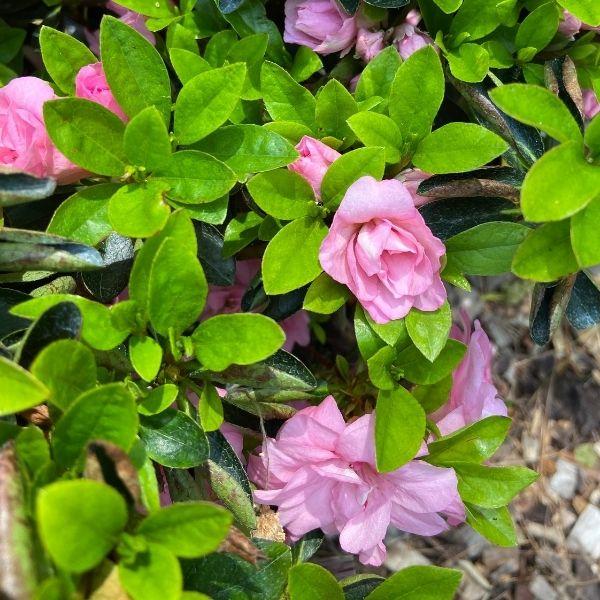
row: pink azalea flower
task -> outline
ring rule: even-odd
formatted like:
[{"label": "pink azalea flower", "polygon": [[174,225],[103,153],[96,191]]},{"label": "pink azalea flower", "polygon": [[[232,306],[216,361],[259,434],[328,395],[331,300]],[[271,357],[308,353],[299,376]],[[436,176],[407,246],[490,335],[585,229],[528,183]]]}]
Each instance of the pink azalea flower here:
[{"label": "pink azalea flower", "polygon": [[384,49],[384,40],[385,32],[382,30],[372,32],[368,29],[361,27],[358,31],[355,50],[356,56],[367,62],[371,61],[376,56]]},{"label": "pink azalea flower", "polygon": [[[119,16],[119,20],[136,30],[148,40],[151,44],[156,45],[156,39],[153,33],[146,28],[146,17],[134,11],[129,10],[111,0],[106,3],[106,8]],[[100,55],[99,38],[99,30],[93,31],[86,29],[84,33],[91,51],[98,56]]]},{"label": "pink azalea flower", "polygon": [[291,170],[302,176],[312,187],[317,199],[320,199],[320,190],[322,181],[330,165],[341,156],[338,152],[320,141],[309,136],[304,136],[296,146],[296,150],[300,153],[300,157],[287,166]]},{"label": "pink azalea flower", "polygon": [[563,9],[563,18],[559,24],[558,30],[564,37],[571,38],[582,30],[590,30],[600,32],[600,26],[592,26],[585,23],[565,9]]},{"label": "pink azalea flower", "polygon": [[397,49],[401,57],[405,60],[412,54],[425,46],[434,44],[433,39],[426,33],[420,30],[416,26],[421,18],[420,13],[415,10],[411,10],[407,15],[404,23],[398,26],[394,31],[393,42]]},{"label": "pink azalea flower", "polygon": [[357,25],[355,17],[349,16],[335,0],[285,0],[285,21],[284,42],[308,46],[316,52],[325,55],[340,51],[342,56],[348,53],[354,45],[357,33]]},{"label": "pink azalea flower", "polygon": [[115,114],[123,121],[128,121],[127,117],[115,99],[107,82],[101,61],[83,67],[78,71],[75,81],[75,90],[76,96],[85,99],[95,102],[103,106]]},{"label": "pink azalea flower", "polygon": [[[250,283],[260,268],[260,260],[256,259],[238,260],[236,264],[236,274],[234,284],[230,286],[209,286],[209,291],[204,312],[201,318],[205,319],[218,314],[241,312],[241,304],[243,296]],[[286,341],[284,345],[284,349],[291,352],[295,344],[306,347],[310,341],[309,318],[307,311],[300,310],[279,323],[286,334]]]},{"label": "pink azalea flower", "polygon": [[584,117],[590,120],[600,113],[600,104],[595,93],[593,89],[586,89],[582,91],[583,97],[583,107]]},{"label": "pink azalea flower", "polygon": [[75,182],[84,175],[85,171],[72,163],[55,147],[47,133],[43,117],[43,106],[46,101],[57,98],[51,86],[46,82],[35,77],[21,77],[12,80],[0,89],[0,168],[5,171],[23,172],[38,177],[52,177],[62,184]]},{"label": "pink azalea flower", "polygon": [[378,473],[375,466],[374,445],[374,419],[372,414],[367,414],[347,425],[333,397],[329,395],[320,405],[303,409],[283,424],[275,439],[266,438],[259,457],[251,455],[249,459],[249,475],[261,489],[254,494],[258,503],[278,506],[278,517],[293,542],[312,530],[319,528],[327,534],[339,534],[341,548],[357,555],[362,563],[377,566],[383,563],[386,553],[383,539],[390,524],[404,531],[421,535],[435,535],[465,520],[464,508],[458,494],[456,475],[452,469],[436,467],[416,459],[390,473]]},{"label": "pink azalea flower", "polygon": [[463,330],[455,325],[451,332],[451,337],[463,343],[468,347],[463,359],[452,375],[453,382],[449,401],[431,416],[436,423],[442,435],[447,435],[465,426],[489,416],[507,416],[507,409],[503,400],[498,396],[498,392],[493,383],[491,369],[493,351],[489,338],[477,320],[473,326],[467,316],[463,314]]},{"label": "pink azalea flower", "polygon": [[322,267],[333,279],[348,286],[374,321],[381,324],[404,317],[412,307],[427,311],[434,311],[442,305],[446,298],[446,291],[440,277],[440,259],[446,251],[443,243],[431,233],[415,206],[411,194],[399,180],[378,181],[366,175],[349,187],[334,217],[328,234],[322,243],[319,256]]},{"label": "pink azalea flower", "polygon": [[394,178],[402,182],[411,195],[415,206],[418,207],[423,205],[433,200],[434,199],[422,196],[417,193],[418,188],[421,183],[431,177],[432,175],[416,168],[410,168],[403,171]]}]

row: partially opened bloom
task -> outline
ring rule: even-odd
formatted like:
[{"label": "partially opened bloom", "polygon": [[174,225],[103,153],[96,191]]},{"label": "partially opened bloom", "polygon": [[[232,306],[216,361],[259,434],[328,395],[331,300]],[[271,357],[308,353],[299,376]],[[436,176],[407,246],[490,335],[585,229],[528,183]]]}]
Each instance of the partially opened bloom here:
[{"label": "partially opened bloom", "polygon": [[585,23],[577,17],[565,9],[563,11],[563,17],[559,24],[558,31],[566,37],[571,38],[581,30],[590,30],[600,32],[600,26],[592,26]]},{"label": "partially opened bloom", "polygon": [[390,524],[404,531],[421,535],[435,535],[464,520],[464,508],[458,494],[456,475],[452,469],[433,466],[415,459],[391,473],[378,473],[375,466],[374,443],[374,414],[366,414],[350,424],[346,424],[334,398],[330,395],[320,405],[302,409],[284,424],[274,439],[268,438],[264,441],[260,457],[251,455],[249,461],[249,476],[263,489],[255,492],[255,499],[260,503],[278,506],[278,518],[292,541],[318,527],[328,534],[340,533],[340,546],[346,551],[357,554],[362,563],[377,566],[383,562],[386,552],[383,539]]},{"label": "partially opened bloom", "polygon": [[329,232],[321,245],[319,257],[322,267],[333,279],[348,286],[374,321],[381,324],[404,317],[412,307],[425,311],[434,311],[442,305],[446,298],[446,291],[440,277],[441,257],[445,252],[444,244],[434,236],[415,207],[411,194],[399,180],[378,181],[366,175],[349,187],[335,215]]},{"label": "partially opened bloom", "polygon": [[285,21],[284,42],[308,46],[316,52],[324,55],[339,52],[343,55],[348,53],[354,45],[357,33],[357,27],[356,18],[347,14],[336,0],[286,0],[285,7]]},{"label": "partially opened bloom", "polygon": [[489,416],[507,416],[507,408],[493,383],[491,370],[492,358],[492,347],[488,337],[477,320],[472,324],[463,314],[463,328],[453,327],[451,333],[451,337],[465,344],[467,348],[465,356],[452,375],[453,382],[449,401],[431,416],[436,423],[443,436],[463,427]]},{"label": "partially opened bloom", "polygon": [[586,119],[591,119],[600,113],[600,104],[594,90],[590,89],[586,89],[582,91],[583,99],[583,109],[584,115]]},{"label": "partially opened bloom", "polygon": [[82,67],[77,74],[75,80],[75,92],[77,97],[89,100],[97,103],[103,106],[115,114],[125,122],[127,117],[115,99],[109,86],[101,62],[97,62]]},{"label": "partially opened bloom", "polygon": [[70,183],[78,180],[85,172],[62,155],[54,145],[47,133],[43,117],[43,106],[46,101],[57,98],[51,86],[46,82],[35,77],[21,77],[12,80],[0,89],[0,169],[8,171],[18,171],[27,173],[37,177],[52,177],[60,183]]},{"label": "partially opened bloom", "polygon": [[337,151],[316,139],[309,136],[304,136],[295,147],[301,156],[292,163],[288,165],[288,169],[292,170],[302,176],[312,187],[316,197],[320,200],[321,190],[321,183],[330,165],[341,156]]},{"label": "partially opened bloom", "polygon": [[367,63],[377,56],[384,48],[384,41],[385,33],[383,30],[373,31],[361,27],[358,31],[355,50],[356,55]]},{"label": "partially opened bloom", "polygon": [[405,60],[412,54],[425,46],[434,44],[433,39],[426,33],[416,27],[420,20],[420,13],[415,10],[411,10],[407,15],[404,23],[398,26],[394,31],[393,42],[397,49],[401,57]]}]

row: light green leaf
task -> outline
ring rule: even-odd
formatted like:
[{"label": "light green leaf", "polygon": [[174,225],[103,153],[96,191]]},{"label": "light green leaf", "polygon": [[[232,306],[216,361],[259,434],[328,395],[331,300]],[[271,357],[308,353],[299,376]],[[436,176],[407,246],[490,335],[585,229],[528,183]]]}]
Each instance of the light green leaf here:
[{"label": "light green leaf", "polygon": [[165,410],[175,402],[179,391],[176,385],[168,383],[157,387],[151,390],[147,397],[138,405],[138,412],[143,415],[147,416],[157,414]]},{"label": "light green leaf", "polygon": [[335,209],[341,202],[348,188],[361,177],[368,175],[380,180],[383,176],[385,165],[385,149],[377,147],[359,148],[344,154],[331,165],[324,176],[321,187],[321,194],[325,205],[331,209]]},{"label": "light green leaf", "polygon": [[477,124],[456,122],[444,125],[427,136],[420,142],[413,158],[413,163],[419,168],[430,173],[439,174],[465,172],[481,167],[502,154],[508,149],[508,144],[501,138],[491,131]]},{"label": "light green leaf", "polygon": [[318,54],[314,52],[310,47],[300,45],[298,48],[294,56],[293,62],[290,70],[290,74],[296,81],[301,82],[306,80],[323,67],[322,62]]},{"label": "light green leaf", "polygon": [[42,26],[40,31],[39,40],[44,65],[49,74],[62,91],[69,94],[74,93],[76,76],[80,69],[89,64],[97,62],[96,57],[85,45],[72,36],[47,26]]},{"label": "light green leaf", "polygon": [[323,271],[319,261],[319,248],[328,231],[327,227],[322,220],[306,217],[291,222],[278,232],[268,245],[263,256],[262,269],[263,282],[266,293],[270,295],[277,294],[282,294],[300,287],[312,281]]},{"label": "light green leaf", "polygon": [[382,98],[382,102],[376,108],[377,112],[386,112],[390,93],[395,76],[402,63],[400,56],[396,48],[392,45],[385,49],[366,65],[361,74],[357,84],[355,95],[358,102],[364,102],[376,96]]},{"label": "light green leaf", "polygon": [[259,215],[254,212],[247,212],[236,216],[227,225],[224,236],[224,241],[223,256],[227,258],[232,256],[251,243],[257,238],[258,231],[263,219]]},{"label": "light green leaf", "polygon": [[358,112],[358,106],[354,98],[342,84],[335,79],[330,79],[326,85],[321,88],[316,98],[316,121],[320,135],[331,136],[342,140],[349,137],[352,137],[352,133],[346,121],[352,115]]},{"label": "light green leaf", "polygon": [[510,116],[522,122],[535,127],[547,133],[560,142],[571,140],[581,142],[581,133],[575,120],[566,105],[554,94],[550,91],[537,85],[519,84],[509,84],[490,90],[490,97],[499,108]]},{"label": "light green leaf", "polygon": [[464,356],[466,349],[465,345],[453,339],[449,339],[437,358],[432,362],[428,361],[415,346],[410,346],[399,352],[395,363],[400,371],[407,380],[422,385],[431,385],[440,381],[450,374],[458,365]]},{"label": "light green leaf", "polygon": [[571,248],[569,220],[556,222],[547,223],[531,231],[516,251],[512,265],[512,272],[521,278],[544,282],[550,282],[568,274],[578,272],[577,260]]},{"label": "light green leaf", "polygon": [[210,384],[206,384],[203,388],[198,403],[198,416],[203,429],[206,432],[217,431],[224,421],[223,403],[215,387]]},{"label": "light green leaf", "polygon": [[386,162],[392,164],[397,163],[400,159],[400,149],[402,145],[402,136],[398,127],[394,121],[387,116],[377,113],[363,111],[352,115],[348,120],[348,124],[361,142],[366,146],[376,146],[384,148]]},{"label": "light green leaf", "polygon": [[294,566],[289,570],[288,577],[288,591],[290,600],[344,600],[344,594],[341,587],[334,576],[328,571],[319,565],[312,563],[302,563]]},{"label": "light green leaf", "polygon": [[434,311],[426,312],[413,308],[407,315],[405,319],[406,328],[410,337],[415,345],[429,361],[433,362],[437,358],[444,347],[448,338],[452,322],[452,317],[450,307],[447,300],[440,308]]},{"label": "light green leaf", "polygon": [[150,180],[143,183],[134,183],[125,185],[119,188],[111,198],[108,207],[108,215],[110,223],[116,232],[127,237],[142,238],[152,236],[164,227],[170,214],[170,208],[164,201],[164,196],[169,188],[168,182],[158,180]]},{"label": "light green leaf", "polygon": [[171,48],[169,54],[173,68],[182,84],[185,84],[197,75],[213,68],[209,62],[200,56],[188,50],[179,48]]},{"label": "light green leaf", "polygon": [[201,73],[186,83],[180,92],[175,105],[174,134],[180,144],[190,144],[203,138],[217,129],[228,119],[239,100],[246,73],[246,65],[242,63],[235,64]]},{"label": "light green leaf", "polygon": [[482,81],[487,75],[490,64],[490,58],[486,49],[478,44],[464,43],[455,51],[449,52],[446,56],[453,76],[460,80],[473,83]]},{"label": "light green leaf", "polygon": [[552,40],[557,31],[559,22],[559,14],[555,2],[548,2],[539,6],[528,15],[524,19],[519,26],[515,38],[515,44],[518,49],[532,47],[539,51],[545,48]]},{"label": "light green leaf", "polygon": [[50,391],[30,373],[15,363],[0,355],[0,416],[9,415],[42,403],[49,397]]},{"label": "light green leaf", "polygon": [[496,7],[497,3],[486,0],[464,0],[461,7],[455,16],[451,24],[450,33],[456,36],[461,33],[468,33],[471,42],[484,37],[493,31],[501,24],[502,20],[501,11]]},{"label": "light green leaf", "polygon": [[581,268],[587,268],[600,264],[600,237],[598,234],[598,225],[600,222],[600,195],[593,200],[582,210],[571,218],[571,240],[573,251]]},{"label": "light green leaf", "polygon": [[413,566],[401,570],[379,585],[367,596],[366,600],[423,600],[453,600],[461,579],[461,571],[432,566]]},{"label": "light green leaf", "polygon": [[162,348],[159,343],[150,337],[136,335],[129,338],[129,358],[135,370],[142,379],[148,382],[152,381],[157,375],[162,361],[163,353]]},{"label": "light green leaf", "polygon": [[377,471],[382,472],[394,471],[414,458],[423,440],[425,434],[426,420],[425,412],[417,400],[406,390],[402,386],[390,391],[379,391],[375,413],[375,443],[377,463]]},{"label": "light green leaf", "polygon": [[318,210],[315,201],[314,192],[306,180],[297,173],[284,169],[279,169],[256,175],[247,183],[247,187],[253,199],[260,208],[268,214],[278,219],[291,220],[315,214]]},{"label": "light green leaf", "polygon": [[66,98],[44,102],[44,121],[49,135],[56,146],[66,157],[76,164],[96,174],[119,177],[124,174],[126,163],[123,147],[124,124],[115,114],[97,103],[78,98]]},{"label": "light green leaf", "polygon": [[60,481],[44,487],[38,493],[36,501],[36,519],[40,536],[45,547],[58,567],[68,572],[83,573],[98,565],[115,545],[127,521],[127,508],[121,495],[113,488],[103,483],[90,480],[81,479],[69,481]]},{"label": "light green leaf", "polygon": [[158,18],[156,19],[173,17],[176,13],[171,0],[118,0],[116,3],[131,10],[149,17]]},{"label": "light green leaf", "polygon": [[333,280],[330,276],[325,273],[321,273],[311,284],[308,289],[303,304],[303,308],[312,312],[323,314],[330,314],[336,311],[344,305],[349,296],[348,289],[343,285]]},{"label": "light green leaf", "polygon": [[596,115],[586,127],[584,138],[585,144],[590,150],[592,157],[597,158],[600,154],[600,115]]},{"label": "light green leaf", "polygon": [[170,79],[165,65],[160,55],[153,45],[138,32],[121,21],[111,16],[105,16],[101,22],[100,33],[100,41],[103,66],[112,94],[128,116],[133,117],[148,106],[155,106],[166,123],[170,123],[171,103],[171,92]]},{"label": "light green leaf", "polygon": [[573,215],[584,207],[599,194],[600,186],[600,167],[589,164],[584,157],[581,144],[570,141],[552,149],[541,157],[528,172],[523,183],[521,194],[521,208],[526,219],[533,222],[557,221]]},{"label": "light green leaf", "polygon": [[124,137],[124,151],[130,161],[133,165],[145,167],[149,171],[155,170],[168,160],[171,154],[171,144],[167,129],[159,111],[153,106],[149,106],[137,114],[126,126]]},{"label": "light green leaf", "polygon": [[471,527],[494,544],[505,547],[513,547],[517,545],[517,537],[511,515],[507,507],[491,508],[487,508],[479,507],[469,503],[465,503],[467,522]]},{"label": "light green leaf", "polygon": [[557,0],[559,4],[577,17],[585,23],[592,26],[600,26],[600,5],[594,0]]},{"label": "light green leaf", "polygon": [[285,340],[285,334],[277,323],[264,315],[245,313],[238,313],[215,316],[201,323],[192,335],[198,360],[208,369],[216,371],[222,371],[232,364],[247,365],[263,360],[276,352],[283,344]]}]

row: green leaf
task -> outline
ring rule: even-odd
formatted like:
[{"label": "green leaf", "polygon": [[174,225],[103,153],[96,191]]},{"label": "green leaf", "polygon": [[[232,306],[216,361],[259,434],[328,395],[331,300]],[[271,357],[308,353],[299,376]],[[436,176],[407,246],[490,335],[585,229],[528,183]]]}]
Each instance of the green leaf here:
[{"label": "green leaf", "polygon": [[43,543],[53,560],[60,568],[68,572],[83,573],[98,565],[117,542],[127,520],[127,511],[125,502],[119,493],[108,485],[90,480],[59,481],[46,486],[38,492],[36,506],[36,517],[39,533]]},{"label": "green leaf", "polygon": [[366,319],[372,330],[388,345],[393,346],[403,347],[410,343],[410,341],[406,326],[405,319],[399,319],[391,321],[385,324],[376,324],[366,312]]},{"label": "green leaf", "polygon": [[374,386],[381,390],[393,390],[397,385],[397,379],[392,372],[392,368],[397,354],[395,349],[389,346],[383,346],[367,359],[367,364],[369,378]]},{"label": "green leaf", "polygon": [[204,307],[208,291],[207,283],[201,266],[196,256],[181,251],[179,244],[175,239],[167,238],[160,246],[155,255],[150,272],[148,292],[148,308],[150,320],[155,330],[160,334],[166,336],[171,329],[176,335],[181,334],[186,328],[196,321]]},{"label": "green leaf", "polygon": [[420,142],[413,158],[413,164],[426,172],[438,174],[465,172],[482,166],[504,153],[508,148],[508,144],[501,138],[491,131],[477,124],[456,122],[444,125],[427,136]]},{"label": "green leaf", "polygon": [[547,223],[531,231],[515,253],[512,265],[512,273],[524,279],[529,279],[542,282],[551,282],[565,275],[578,271],[578,266],[576,258],[571,248],[569,220]]},{"label": "green leaf", "polygon": [[386,162],[393,164],[399,162],[400,158],[400,149],[402,145],[402,136],[398,127],[394,121],[388,117],[384,115],[376,113],[363,111],[352,115],[348,120],[348,124],[361,142],[366,146],[376,146],[384,148]]},{"label": "green leaf", "polygon": [[139,413],[147,416],[157,414],[165,410],[175,402],[179,391],[176,385],[168,383],[151,390],[147,397],[139,404],[137,408]]},{"label": "green leaf", "polygon": [[199,325],[192,335],[198,360],[208,369],[216,371],[222,371],[232,364],[246,365],[261,361],[275,353],[283,344],[285,340],[285,335],[279,325],[271,319],[263,315],[246,313],[219,315],[206,320]]},{"label": "green leaf", "polygon": [[256,34],[245,36],[230,47],[227,55],[227,59],[230,63],[245,62],[247,66],[247,72],[241,95],[241,98],[248,100],[259,100],[262,96],[260,89],[260,73],[268,43],[268,36],[264,33]]},{"label": "green leaf", "polygon": [[101,22],[100,33],[100,41],[103,67],[112,93],[118,103],[129,117],[133,117],[147,107],[155,106],[166,123],[170,122],[171,104],[171,88],[168,72],[160,55],[151,43],[135,30],[114,17],[105,16]]},{"label": "green leaf", "polygon": [[302,82],[309,78],[318,71],[323,68],[323,65],[319,55],[310,48],[306,46],[299,46],[294,57],[292,65],[289,72],[292,77],[298,82]]},{"label": "green leaf", "polygon": [[578,263],[581,268],[587,268],[600,264],[600,239],[598,235],[598,224],[600,221],[600,196],[593,200],[582,210],[571,218],[571,227],[570,231],[572,247]]},{"label": "green leaf", "polygon": [[449,303],[446,301],[439,309],[430,312],[426,312],[413,308],[407,315],[405,319],[406,328],[410,337],[415,345],[429,361],[433,362],[439,355],[446,344],[452,323],[452,317]]},{"label": "green leaf", "polygon": [[140,112],[127,124],[124,135],[124,152],[133,165],[144,167],[148,170],[152,171],[159,168],[164,162],[168,161],[171,154],[171,144],[165,123],[159,111],[153,106],[149,106]]},{"label": "green leaf", "polygon": [[518,545],[517,537],[511,515],[507,507],[491,508],[487,508],[479,507],[465,502],[465,507],[468,524],[479,533],[494,544],[504,547],[513,547]]},{"label": "green leaf", "polygon": [[498,275],[510,271],[513,258],[517,248],[523,241],[530,231],[528,227],[518,223],[494,222],[484,223],[453,236],[445,242],[448,259],[461,272],[473,275]]},{"label": "green leaf", "polygon": [[551,42],[557,31],[559,23],[559,14],[555,2],[547,2],[534,10],[521,22],[516,33],[515,42],[517,48],[519,49],[532,47],[539,51],[543,49]]},{"label": "green leaf", "polygon": [[452,75],[460,80],[473,83],[482,81],[487,75],[490,64],[490,58],[486,49],[478,44],[465,43],[460,46],[457,51],[450,52],[446,55]]},{"label": "green leaf", "polygon": [[222,197],[235,185],[236,175],[227,165],[206,153],[194,150],[183,150],[175,153],[153,173],[156,178],[170,185],[169,196],[174,198],[182,204],[193,204],[210,202]]},{"label": "green leaf", "polygon": [[308,90],[299,84],[280,66],[267,60],[262,67],[261,76],[261,88],[266,108],[273,121],[290,121],[302,124],[313,130],[315,129],[315,120],[316,100]]},{"label": "green leaf", "polygon": [[97,103],[78,98],[66,98],[45,102],[43,107],[44,121],[49,135],[56,146],[66,157],[76,164],[96,174],[119,177],[124,173],[126,164],[123,147],[124,124],[115,114]]},{"label": "green leaf", "polygon": [[361,306],[357,303],[355,311],[354,322],[354,329],[358,347],[362,358],[366,361],[374,355],[380,349],[385,345],[381,338],[375,333],[366,317],[365,313]]},{"label": "green leaf", "polygon": [[375,108],[379,112],[385,112],[387,108],[393,81],[399,68],[402,63],[400,56],[396,48],[392,45],[381,52],[372,60],[369,62],[363,70],[358,81],[355,94],[357,101],[364,102],[376,96],[383,98],[381,104]]},{"label": "green leaf", "polygon": [[600,26],[600,6],[593,0],[558,0],[558,3],[585,23],[592,26]]},{"label": "green leaf", "polygon": [[185,558],[196,558],[215,551],[226,536],[232,521],[231,515],[224,509],[214,504],[205,502],[173,504],[156,512],[144,519],[136,531],[151,542],[163,545],[177,556]]},{"label": "green leaf", "polygon": [[263,256],[262,269],[263,282],[266,293],[270,295],[277,294],[282,294],[300,287],[310,282],[318,276],[322,271],[318,256],[320,246],[328,231],[322,220],[309,217],[305,217],[291,222],[281,229],[269,243]]},{"label": "green leaf", "polygon": [[39,381],[31,374],[21,367],[0,355],[0,416],[9,415],[40,404],[46,400],[50,393],[46,386]]},{"label": "green leaf", "polygon": [[179,562],[172,552],[161,544],[145,543],[143,551],[137,551],[134,557],[122,557],[118,564],[119,579],[128,596],[135,600],[181,600],[182,576]]},{"label": "green leaf", "polygon": [[344,594],[339,584],[334,576],[328,571],[319,565],[312,563],[295,564],[289,571],[288,576],[288,592],[291,600],[344,600]]},{"label": "green leaf", "polygon": [[341,202],[349,186],[361,177],[369,175],[379,180],[383,177],[386,153],[382,147],[357,148],[344,154],[335,161],[326,172],[321,185],[321,194],[325,205],[330,209],[335,209]]},{"label": "green leaf", "polygon": [[88,442],[95,440],[101,440],[111,442],[126,451],[130,449],[137,435],[138,418],[135,402],[126,387],[120,383],[111,383],[85,392],[72,402],[56,425],[52,441],[55,459],[58,464],[67,468],[72,466],[83,453]]},{"label": "green leaf", "polygon": [[345,600],[365,600],[369,593],[382,583],[384,579],[377,575],[369,573],[364,573],[351,576],[343,579],[340,583],[344,592]]},{"label": "green leaf", "polygon": [[450,14],[454,12],[460,8],[463,0],[434,0],[435,4],[446,14]]},{"label": "green leaf", "polygon": [[117,4],[146,16],[156,18],[168,18],[173,16],[176,14],[172,3],[170,0],[118,0]]},{"label": "green leaf", "polygon": [[239,100],[246,73],[246,65],[242,63],[235,64],[201,73],[186,83],[180,92],[175,105],[174,134],[180,144],[190,144],[203,138],[217,129],[228,119]]},{"label": "green leaf", "polygon": [[452,375],[448,375],[436,383],[429,385],[417,385],[410,391],[413,395],[421,404],[428,415],[443,406],[448,401],[453,383]]},{"label": "green leaf", "polygon": [[328,83],[321,88],[316,98],[316,106],[315,113],[317,126],[320,134],[324,136],[331,136],[342,140],[352,136],[352,132],[346,121],[352,115],[358,112],[358,106],[354,98],[342,84],[335,79],[330,79]]},{"label": "green leaf", "polygon": [[96,385],[96,365],[93,353],[83,344],[75,340],[65,339],[55,341],[44,348],[37,356],[31,366],[31,373],[40,380],[44,382],[50,391],[49,402],[63,411],[67,409],[78,396]]},{"label": "green leaf", "polygon": [[461,571],[432,566],[413,566],[401,570],[382,583],[372,592],[367,596],[367,600],[407,600],[450,600],[454,598],[462,576]]},{"label": "green leaf", "polygon": [[164,227],[170,214],[170,208],[164,201],[164,196],[169,188],[168,182],[160,180],[151,180],[143,183],[135,183],[124,185],[118,189],[109,201],[108,212],[109,221],[116,232],[127,237],[143,238],[152,236]]},{"label": "green leaf", "polygon": [[62,91],[68,94],[74,93],[76,76],[81,68],[97,61],[93,53],[82,43],[72,36],[49,27],[43,25],[40,30],[39,41],[44,65],[49,74]]},{"label": "green leaf", "polygon": [[454,462],[466,462],[481,463],[491,457],[502,444],[512,423],[509,418],[500,416],[489,416],[428,444],[428,452],[427,460],[437,465],[450,465]]},{"label": "green leaf", "polygon": [[417,453],[425,435],[426,419],[425,412],[417,400],[403,387],[398,387],[391,391],[379,391],[375,413],[375,442],[377,469],[380,473],[394,471],[414,458]]},{"label": "green leaf", "polygon": [[203,429],[206,432],[218,430],[224,420],[223,404],[217,391],[213,385],[206,384],[203,388],[198,401],[198,416]]},{"label": "green leaf", "polygon": [[183,412],[170,408],[152,416],[142,416],[140,420],[140,429],[139,434],[148,456],[161,465],[179,469],[186,469],[198,466],[206,460],[209,450],[206,436],[197,423]]},{"label": "green leaf", "polygon": [[494,2],[489,2],[486,0],[464,0],[461,7],[455,16],[451,24],[450,33],[456,36],[461,33],[465,32],[469,34],[469,40],[473,41],[484,37],[496,29],[502,23],[501,13]]},{"label": "green leaf", "polygon": [[581,142],[581,133],[578,125],[568,108],[557,96],[550,91],[537,85],[519,84],[509,84],[490,90],[490,97],[499,108],[510,116],[522,122],[535,127],[547,133],[560,142],[566,142],[570,140]]},{"label": "green leaf", "polygon": [[254,212],[240,213],[230,221],[227,226],[224,235],[224,240],[223,257],[230,257],[254,241],[257,237],[258,231],[263,219],[259,215]]},{"label": "green leaf", "polygon": [[458,490],[462,499],[467,502],[486,508],[498,508],[506,505],[524,488],[533,483],[539,477],[538,473],[524,467],[490,467],[472,463],[454,462],[453,466],[458,478]]},{"label": "green leaf", "polygon": [[249,124],[222,127],[194,146],[214,156],[229,166],[236,174],[239,180],[242,181],[247,178],[248,174],[272,170],[290,163],[298,157],[298,153],[286,139],[277,133],[261,126]]},{"label": "green leaf", "polygon": [[592,157],[597,158],[600,154],[600,117],[596,115],[587,126],[584,136],[585,145],[589,148]]},{"label": "green leaf", "polygon": [[199,74],[212,69],[211,64],[206,60],[200,56],[188,50],[179,48],[170,48],[169,55],[173,68],[181,82],[184,85],[194,77]]},{"label": "green leaf", "polygon": [[256,175],[247,183],[247,187],[253,199],[260,208],[268,214],[278,219],[291,220],[312,215],[319,210],[316,207],[314,193],[311,187],[305,179],[295,172],[284,169],[279,169]]},{"label": "green leaf", "polygon": [[[566,142],[552,149],[536,162],[526,175],[521,192],[521,208],[526,219],[534,222],[549,221],[557,221],[573,215],[584,207],[597,195],[600,188],[600,167],[589,164],[584,157],[580,143]],[[566,178],[565,173],[571,175]]]},{"label": "green leaf", "polygon": [[458,365],[462,359],[466,350],[465,345],[453,339],[449,339],[444,348],[433,362],[429,362],[416,347],[410,346],[398,353],[395,363],[399,368],[405,378],[414,383],[422,385],[430,385],[439,382],[452,372]]},{"label": "green leaf", "polygon": [[110,199],[120,186],[114,183],[104,183],[84,188],[72,195],[59,206],[52,217],[47,229],[48,233],[62,236],[85,244],[96,245],[113,231],[108,218],[108,205]]},{"label": "green leaf", "polygon": [[303,304],[303,309],[320,314],[330,314],[336,311],[343,306],[349,297],[348,289],[343,285],[333,280],[330,276],[325,273],[321,273],[311,284],[307,291]]},{"label": "green leaf", "polygon": [[390,116],[397,124],[404,140],[408,142],[415,141],[427,135],[431,130],[434,119],[441,105],[444,96],[445,82],[440,59],[433,47],[429,45],[412,54],[401,66],[396,75],[391,88],[389,108]]},{"label": "green leaf", "polygon": [[157,375],[162,362],[163,353],[162,348],[159,343],[152,338],[147,336],[132,336],[129,340],[129,357],[133,367],[143,380],[149,382],[153,380]]}]

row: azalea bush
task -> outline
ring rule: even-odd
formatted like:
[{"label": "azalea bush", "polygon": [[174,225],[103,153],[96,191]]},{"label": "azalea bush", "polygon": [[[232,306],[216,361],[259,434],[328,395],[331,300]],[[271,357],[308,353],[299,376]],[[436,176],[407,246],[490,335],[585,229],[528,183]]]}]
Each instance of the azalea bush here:
[{"label": "azalea bush", "polygon": [[[500,466],[492,459],[510,428],[509,410],[492,380],[493,348],[481,324],[449,301],[481,277],[508,274],[534,283],[530,319],[532,341],[544,346],[565,317],[579,330],[600,322],[600,292],[585,270],[600,263],[600,42],[600,3],[593,0],[200,0],[38,1],[0,2],[0,461],[0,596],[13,599],[130,598],[134,600],[225,599],[451,599],[459,587],[461,572],[437,566],[408,568],[382,579],[387,528],[431,537],[465,522],[496,545],[517,545],[508,504],[538,476],[522,466]],[[326,536],[356,558],[357,575],[340,581],[318,563],[318,549]]]}]

